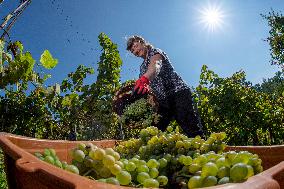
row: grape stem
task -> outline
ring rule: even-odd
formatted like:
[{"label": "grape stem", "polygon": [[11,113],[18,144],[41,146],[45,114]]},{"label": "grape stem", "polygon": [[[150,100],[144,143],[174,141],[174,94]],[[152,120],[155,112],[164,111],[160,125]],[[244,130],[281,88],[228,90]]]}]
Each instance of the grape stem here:
[{"label": "grape stem", "polygon": [[85,173],[82,175],[85,176],[87,175],[93,171],[97,172],[93,169],[91,169],[89,170]]}]

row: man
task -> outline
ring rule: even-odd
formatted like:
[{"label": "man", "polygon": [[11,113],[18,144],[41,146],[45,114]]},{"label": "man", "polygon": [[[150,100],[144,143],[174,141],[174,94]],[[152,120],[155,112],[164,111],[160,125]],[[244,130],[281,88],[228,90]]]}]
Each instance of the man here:
[{"label": "man", "polygon": [[202,127],[197,114],[194,110],[193,107],[192,95],[189,87],[176,72],[172,66],[166,53],[154,47],[143,39],[141,36],[131,36],[127,42],[127,50],[136,56],[141,58],[144,60],[141,65],[139,78],[135,84],[134,91],[138,94],[144,94],[148,92],[150,86],[157,98],[159,103],[159,108],[158,113],[162,116],[157,126],[160,130],[164,131],[172,119],[175,119],[181,127],[186,135],[190,137],[194,137],[198,135],[203,136]]}]

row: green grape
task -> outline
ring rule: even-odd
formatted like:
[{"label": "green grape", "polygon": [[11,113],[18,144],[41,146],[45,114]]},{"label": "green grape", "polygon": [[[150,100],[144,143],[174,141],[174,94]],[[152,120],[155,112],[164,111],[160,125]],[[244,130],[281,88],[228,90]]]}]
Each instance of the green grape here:
[{"label": "green grape", "polygon": [[226,184],[230,182],[230,181],[229,177],[224,177],[222,178],[218,181],[218,183],[219,185],[224,184]]},{"label": "green grape", "polygon": [[203,152],[208,152],[210,149],[210,145],[205,143],[201,145],[200,150]]},{"label": "green grape", "polygon": [[183,160],[183,164],[186,165],[190,165],[192,162],[192,158],[189,156],[185,156],[185,158]]},{"label": "green grape", "polygon": [[208,160],[212,162],[214,162],[223,156],[219,156],[221,155],[215,153],[214,151],[211,151],[206,154],[205,155]]},{"label": "green grape", "polygon": [[178,157],[173,157],[171,160],[171,165],[176,166],[178,165]]},{"label": "green grape", "polygon": [[148,173],[144,172],[141,172],[137,174],[136,180],[140,183],[142,184],[146,178],[147,179],[151,177],[150,176]]},{"label": "green grape", "polygon": [[245,153],[238,153],[235,157],[232,162],[232,165],[239,163],[243,163],[247,164],[249,160],[250,156],[249,154]]},{"label": "green grape", "polygon": [[[191,156],[193,159],[193,157],[195,153],[196,152],[191,150],[187,152],[187,156]],[[200,154],[199,153],[199,155],[200,155]]]},{"label": "green grape", "polygon": [[147,165],[138,165],[137,170],[138,174],[140,172],[147,172],[148,174],[149,170],[149,169]]},{"label": "green grape", "polygon": [[79,150],[75,150],[73,153],[73,159],[79,162],[83,162],[83,161],[85,157],[85,153],[81,150],[77,149]]},{"label": "green grape", "polygon": [[101,177],[106,178],[110,177],[112,175],[111,171],[106,167],[105,166],[101,167],[101,168],[96,170],[99,174]]},{"label": "green grape", "polygon": [[159,162],[155,159],[151,159],[147,162],[147,166],[150,168],[158,168],[159,166]]},{"label": "green grape", "polygon": [[201,176],[202,172],[200,171],[198,171],[194,173],[194,176]]},{"label": "green grape", "polygon": [[56,151],[53,149],[47,149],[50,151],[50,155],[54,157],[56,157]]},{"label": "green grape", "polygon": [[120,154],[118,152],[114,152],[112,156],[114,157],[117,162],[120,158]]},{"label": "green grape", "polygon": [[193,145],[193,147],[196,149],[200,149],[198,148],[202,145],[198,142],[194,142]]},{"label": "green grape", "polygon": [[109,177],[111,178],[108,178],[104,181],[107,183],[113,184],[116,185],[120,185],[119,181],[115,178],[113,177]]},{"label": "green grape", "polygon": [[115,163],[115,158],[113,156],[109,155],[105,155],[103,158],[103,164],[107,167],[113,166]]},{"label": "green grape", "polygon": [[147,150],[145,149],[147,149],[146,146],[141,146],[139,149],[140,154],[145,154]]},{"label": "green grape", "polygon": [[219,168],[218,173],[217,174],[218,178],[229,177],[230,173],[230,168],[228,167],[222,166],[224,167]]},{"label": "green grape", "polygon": [[116,175],[116,179],[118,180],[121,185],[128,185],[131,181],[131,175],[126,171],[121,171],[120,173]]},{"label": "green grape", "polygon": [[93,160],[92,165],[93,168],[98,169],[99,169],[104,166],[102,162],[103,161],[97,160]]},{"label": "green grape", "polygon": [[185,148],[181,147],[182,148],[178,148],[177,153],[180,154],[185,154],[185,150],[186,152]]},{"label": "green grape", "polygon": [[105,149],[105,154],[113,156],[113,155],[115,151],[111,148],[105,148],[104,151]]},{"label": "green grape", "polygon": [[168,181],[168,178],[165,176],[158,176],[157,179],[160,185],[160,186],[164,186],[167,185]]},{"label": "green grape", "polygon": [[225,132],[221,132],[219,133],[220,139],[220,140],[224,140],[226,137],[226,133]]},{"label": "green grape", "polygon": [[195,163],[194,163],[190,165],[188,169],[189,169],[189,172],[193,174],[200,170],[201,170],[201,166]]},{"label": "green grape", "polygon": [[150,128],[149,132],[152,136],[157,135],[159,131],[157,127],[150,126],[149,128]]},{"label": "green grape", "polygon": [[173,127],[169,126],[168,125],[167,130],[168,132],[172,132],[173,131]]},{"label": "green grape", "polygon": [[54,165],[60,168],[62,168],[62,164],[60,160],[55,160]]},{"label": "green grape", "polygon": [[125,167],[126,170],[130,172],[130,171],[134,171],[136,168],[136,167],[135,163],[131,162],[129,162]]},{"label": "green grape", "polygon": [[186,148],[187,150],[192,147],[191,142],[190,140],[185,140],[184,143],[185,150]]},{"label": "green grape", "polygon": [[139,163],[139,159],[135,158],[133,158],[129,160],[129,162],[133,162],[134,164],[138,164]]},{"label": "green grape", "polygon": [[96,160],[102,160],[105,155],[105,153],[104,149],[99,148],[93,151],[91,151],[92,153],[88,155],[93,159]]},{"label": "green grape", "polygon": [[257,174],[263,171],[263,167],[260,165],[258,165],[254,167],[254,173]]},{"label": "green grape", "polygon": [[230,177],[233,181],[238,182],[239,182],[245,179],[248,173],[248,169],[246,164],[242,163],[238,163],[234,165],[230,170]]},{"label": "green grape", "polygon": [[169,162],[164,158],[162,158],[158,160],[159,164],[160,164],[159,168],[163,168],[167,166],[167,162]]},{"label": "green grape", "polygon": [[[195,159],[200,156],[200,153],[196,152],[195,150],[192,156]],[[206,159],[208,159],[206,158]],[[191,156],[191,155],[190,155]]]},{"label": "green grape", "polygon": [[78,145],[77,143],[77,148],[82,151],[84,151],[86,147],[87,146],[83,143],[79,143]]},{"label": "green grape", "polygon": [[138,165],[146,165],[146,161],[144,160],[139,160]]},{"label": "green grape", "polygon": [[124,163],[120,161],[116,161],[116,164],[120,166],[122,168],[124,168]]},{"label": "green grape", "polygon": [[140,156],[136,154],[133,158],[140,159]]},{"label": "green grape", "polygon": [[150,168],[149,170],[149,174],[151,178],[156,178],[159,174],[159,172],[157,168]]},{"label": "green grape", "polygon": [[102,178],[97,180],[98,182],[102,182],[106,183],[106,179]]},{"label": "green grape", "polygon": [[166,154],[164,157],[168,162],[171,161],[172,157],[172,155],[170,154]]},{"label": "green grape", "polygon": [[222,157],[216,160],[216,164],[218,168],[225,166],[229,166],[228,167],[230,166],[226,163],[225,158],[226,157]]},{"label": "green grape", "polygon": [[181,155],[178,157],[178,161],[182,164],[183,164],[184,158],[187,156],[183,155]]},{"label": "green grape", "polygon": [[93,149],[97,149],[97,146],[90,142],[88,143],[87,143],[85,148],[87,152],[89,152]]},{"label": "green grape", "polygon": [[56,160],[58,160],[60,159],[56,156],[52,156],[56,162]]},{"label": "green grape", "polygon": [[52,156],[48,155],[49,156],[45,156],[44,161],[51,164],[54,164],[55,162],[54,158]]},{"label": "green grape", "polygon": [[48,149],[44,149],[43,155],[46,156],[50,156],[51,154],[49,150]]},{"label": "green grape", "polygon": [[229,160],[229,162],[233,162],[233,160],[236,156],[238,154],[234,151],[230,151],[225,154],[225,158]]},{"label": "green grape", "polygon": [[203,180],[201,176],[194,176],[190,178],[188,182],[188,187],[189,189],[198,188],[202,187],[202,184]]},{"label": "green grape", "polygon": [[93,161],[95,161],[88,156],[87,155],[83,161],[84,165],[89,168],[93,166]]},{"label": "green grape", "polygon": [[251,158],[250,158],[247,164],[252,166],[256,166],[260,163],[259,162],[258,158],[254,157],[253,157]]},{"label": "green grape", "polygon": [[211,176],[216,176],[218,172],[218,168],[216,164],[211,162],[209,162],[205,164],[202,168],[202,174],[200,174],[204,177]]},{"label": "green grape", "polygon": [[118,164],[114,164],[114,165],[109,167],[110,170],[113,175],[117,175],[122,169]]},{"label": "green grape", "polygon": [[176,148],[180,148],[184,147],[184,145],[183,141],[177,141],[176,144]]},{"label": "green grape", "polygon": [[214,176],[208,176],[203,179],[202,187],[208,187],[213,186],[217,184],[217,178]]},{"label": "green grape", "polygon": [[124,164],[126,164],[124,165],[128,164],[129,161],[126,159],[121,159],[120,161]]},{"label": "green grape", "polygon": [[65,169],[66,170],[68,171],[79,175],[79,169],[74,165],[67,165]]},{"label": "green grape", "polygon": [[159,182],[155,179],[151,178],[147,178],[149,179],[145,179],[143,183],[143,187],[148,188],[158,188],[159,186]]},{"label": "green grape", "polygon": [[62,167],[64,170],[67,166],[68,165],[66,161],[62,161],[61,164],[62,162]]},{"label": "green grape", "polygon": [[254,176],[254,170],[252,166],[248,165],[247,164],[248,173],[246,177],[244,178],[246,179],[252,176]]},{"label": "green grape", "polygon": [[198,164],[202,166],[208,162],[208,161],[205,155],[201,155],[197,157],[193,160],[193,162]]},{"label": "green grape", "polygon": [[37,152],[35,152],[34,155],[39,158],[42,158],[43,156],[41,153]]}]

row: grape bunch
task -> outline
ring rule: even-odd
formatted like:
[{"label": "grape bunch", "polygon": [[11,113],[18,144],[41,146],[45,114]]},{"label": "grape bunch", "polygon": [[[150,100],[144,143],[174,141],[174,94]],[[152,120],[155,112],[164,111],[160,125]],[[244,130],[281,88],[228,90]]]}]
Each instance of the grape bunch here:
[{"label": "grape bunch", "polygon": [[167,187],[184,188],[192,188],[212,186],[219,184],[223,184],[231,182],[241,182],[254,175],[262,171],[261,160],[256,154],[252,154],[246,151],[236,152],[234,151],[224,152],[226,145],[224,141],[227,135],[223,132],[219,133],[212,133],[206,141],[198,136],[194,138],[189,138],[171,127],[168,127],[166,132],[161,132],[155,127],[149,127],[140,131],[140,139],[135,139],[137,144],[136,147],[132,140],[124,141],[114,149],[126,158],[131,158],[131,154],[136,154],[143,160],[147,162],[151,160],[152,162],[156,161],[163,165],[158,168],[159,174],[167,177],[169,180]]},{"label": "grape bunch", "polygon": [[79,174],[79,170],[76,166],[72,164],[69,164],[65,161],[60,161],[60,160],[56,154],[56,151],[54,149],[46,148],[43,153],[37,152],[36,151],[34,155],[39,158],[39,159],[63,169],[76,174]]},{"label": "grape bunch", "polygon": [[[134,156],[131,158],[120,158],[120,154],[111,148],[105,148],[107,149],[100,148],[90,143],[88,144],[80,143],[76,148],[71,151],[72,160],[72,164],[76,165],[79,169],[81,175],[94,179],[98,181],[103,182],[119,185],[138,187],[140,186],[147,187],[152,187],[156,188],[160,186],[164,186],[167,185],[168,179],[165,175],[159,175],[159,171],[160,163],[154,159],[147,161],[141,159],[139,155]],[[129,152],[128,157],[130,157],[131,150],[135,150],[135,145],[139,146],[139,139],[131,139],[125,144],[129,150],[127,151]],[[165,164],[160,167],[165,167]]]},{"label": "grape bunch", "polygon": [[232,151],[224,152],[226,145],[224,141],[226,137],[226,133],[212,133],[209,138],[205,140],[198,136],[194,138],[189,138],[179,132],[178,127],[174,129],[170,126],[163,132],[152,126],[141,130],[138,138],[119,142],[119,144],[113,148],[101,148],[90,143],[85,144],[81,143],[74,149],[70,152],[72,157],[72,164],[78,167],[80,175],[96,180],[96,181],[125,186],[150,188],[175,188],[186,189],[206,187],[211,186],[228,183],[236,183],[245,181],[250,177],[261,172],[263,169],[261,164],[262,162],[258,155],[245,151],[236,152]]}]

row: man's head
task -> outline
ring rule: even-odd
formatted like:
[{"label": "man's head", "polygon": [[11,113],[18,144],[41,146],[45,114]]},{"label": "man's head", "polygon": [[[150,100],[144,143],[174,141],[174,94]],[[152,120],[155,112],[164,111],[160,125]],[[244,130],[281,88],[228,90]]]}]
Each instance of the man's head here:
[{"label": "man's head", "polygon": [[140,36],[138,36],[134,35],[134,36],[129,37],[127,41],[127,50],[129,51],[136,56],[139,57],[145,58],[147,54],[148,48],[153,46],[148,43]]}]

